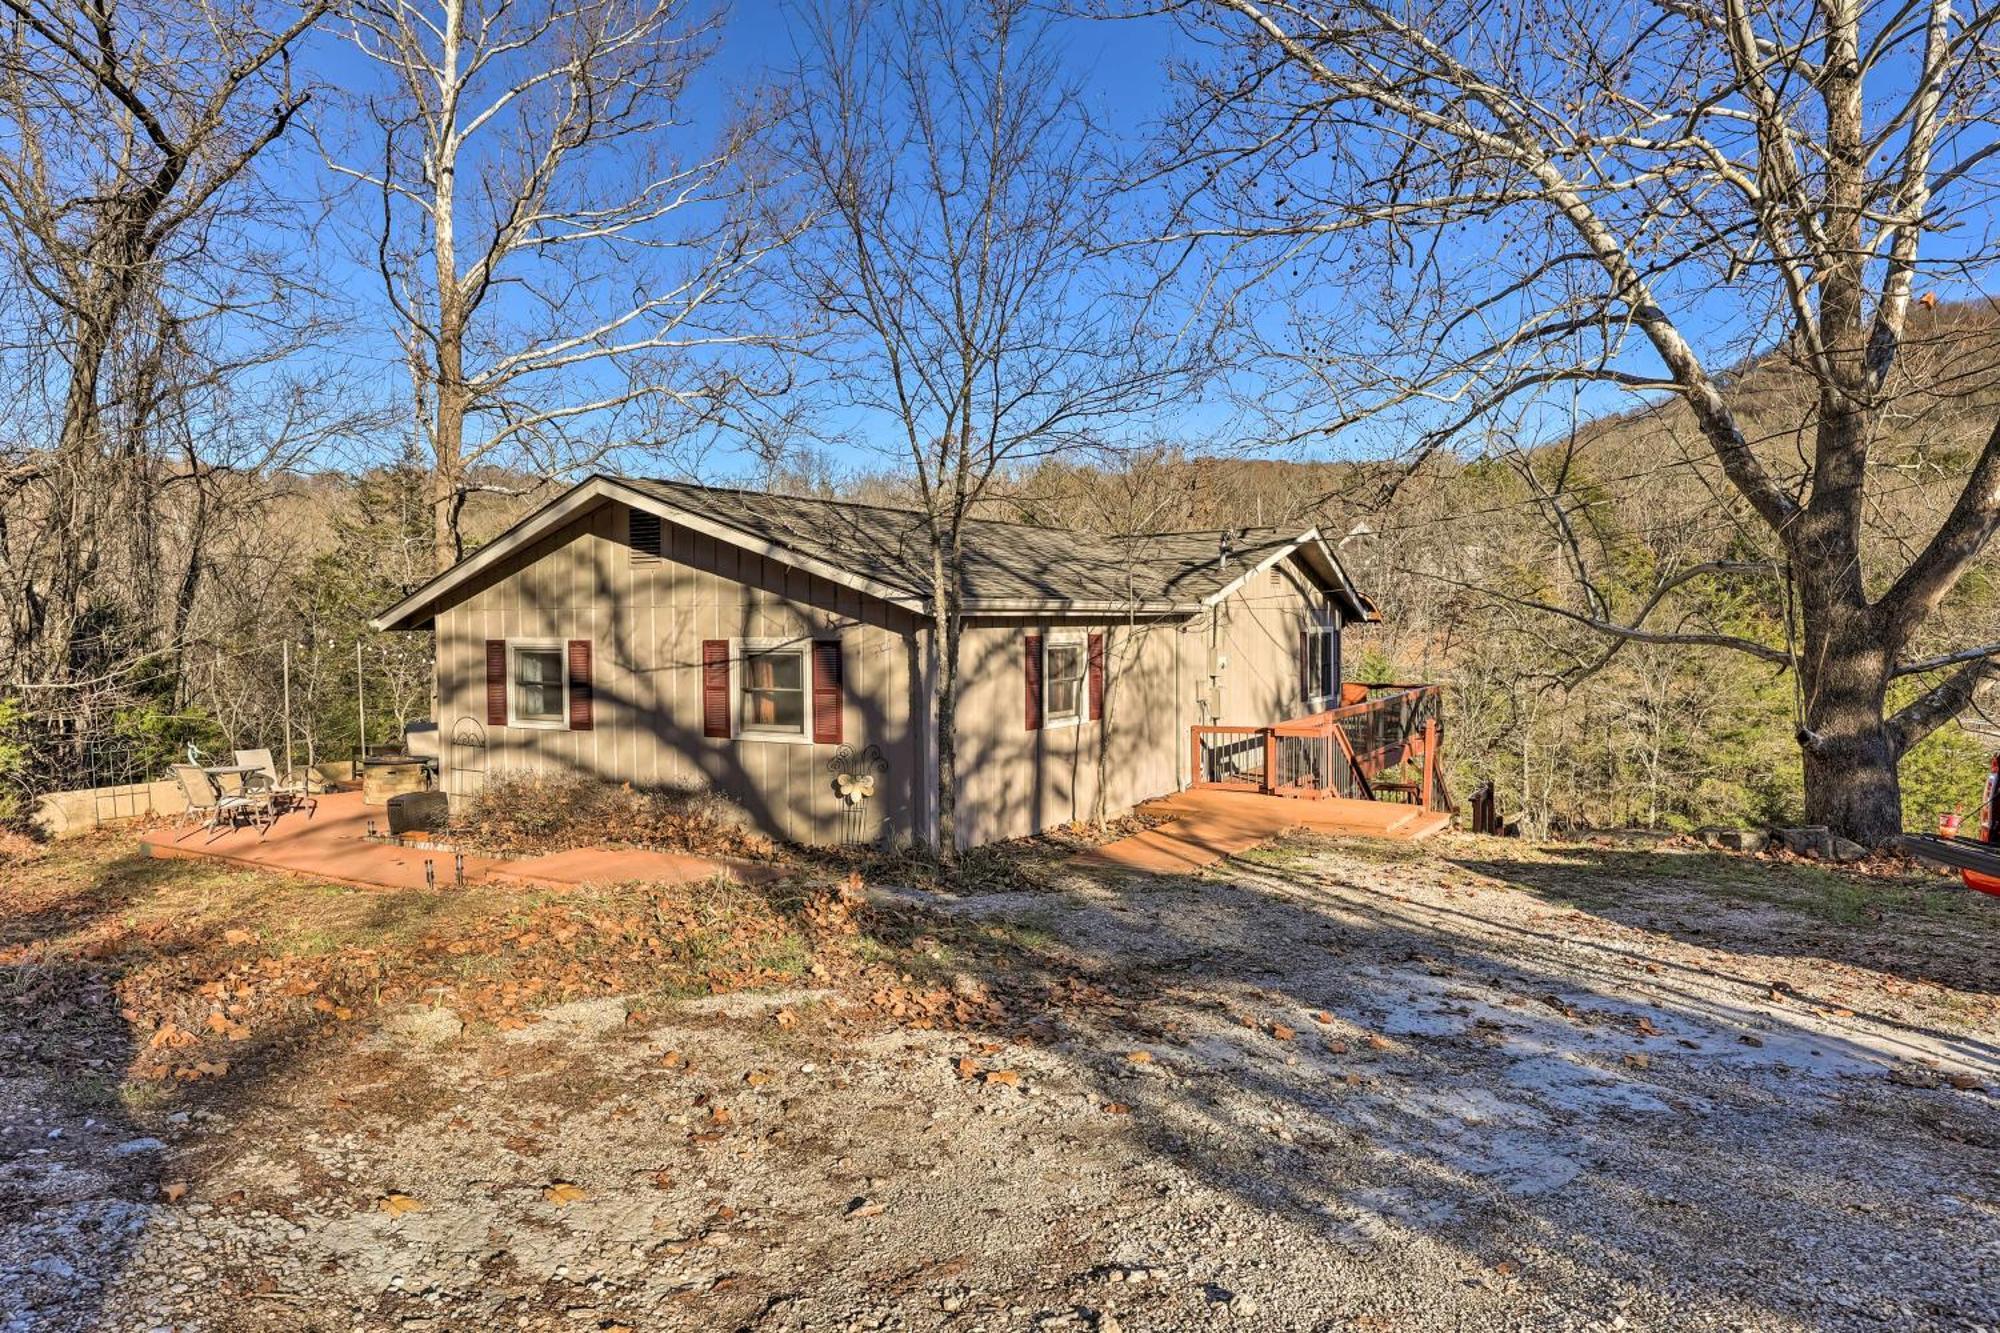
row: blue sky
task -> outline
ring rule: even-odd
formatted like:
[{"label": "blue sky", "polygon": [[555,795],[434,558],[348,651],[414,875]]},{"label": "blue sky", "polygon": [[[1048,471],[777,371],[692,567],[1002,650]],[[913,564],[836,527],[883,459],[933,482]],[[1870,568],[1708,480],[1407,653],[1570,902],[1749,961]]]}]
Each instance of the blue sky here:
[{"label": "blue sky", "polygon": [[[1096,119],[1124,148],[1136,153],[1149,142],[1172,96],[1166,66],[1183,37],[1167,19],[1054,19],[1064,64],[1083,84]],[[794,57],[791,10],[773,0],[748,0],[727,13],[719,52],[683,108],[695,139],[704,140],[721,126],[735,97],[780,77]],[[331,291],[344,294],[356,330],[339,350],[392,400],[406,401],[405,377],[374,271],[349,261],[334,226],[321,226],[306,242]],[[1768,346],[1772,330],[1756,302],[1769,294],[1754,275],[1743,290],[1723,289],[1697,274],[1682,274],[1668,295],[1688,334],[1720,369],[1747,350]],[[1322,337],[1335,352],[1354,349],[1371,331],[1365,286],[1307,282],[1294,299],[1275,291],[1258,309],[1267,333],[1288,335],[1287,320],[1297,317],[1303,337]],[[1464,282],[1447,293],[1447,303],[1476,289],[1510,257],[1504,240],[1512,218],[1471,223],[1446,240],[1441,254]],[[1422,422],[1404,418],[1291,447],[1287,456],[1310,457],[1388,451],[1407,441]],[[316,38],[307,56],[315,73],[355,90],[377,75],[334,28]],[[1230,417],[1219,396],[1181,405],[1178,415],[1134,427],[1199,444],[1210,442]],[[867,420],[835,415],[826,423],[849,441],[828,447],[832,463],[844,470],[873,470],[894,464],[894,458],[851,442],[875,434]],[[702,480],[729,480],[746,472],[748,458],[725,447],[708,456],[697,473]],[[285,164],[302,182],[323,179],[310,144],[302,139],[287,145]],[[1992,237],[1985,213],[1959,238],[1933,242],[1933,255],[1983,247]],[[1632,406],[1632,398],[1601,387],[1579,393],[1578,408],[1585,414]],[[1526,418],[1525,429],[1541,437],[1561,430],[1568,396]],[[1908,74],[1891,64],[1870,98],[1878,109],[1898,100]],[[1958,274],[1953,286],[1939,279],[1938,295],[1955,300],[1975,294],[1978,274]],[[1363,277],[1399,275],[1360,249],[1353,269]],[[1656,371],[1658,363],[1642,346],[1627,356],[1628,368]],[[1952,151],[1975,149],[1984,139],[1976,134]],[[1299,419],[1310,419],[1309,399]]]},{"label": "blue sky", "polygon": [[[1143,147],[1169,97],[1166,64],[1177,36],[1171,23],[1154,20],[1095,20],[1067,18],[1055,22],[1062,61],[1084,84],[1094,117],[1135,151]],[[333,211],[303,239],[328,293],[345,305],[352,333],[327,353],[398,404],[407,401],[407,377],[378,275],[368,257],[359,227],[372,223],[373,196],[350,193],[334,201]],[[726,123],[733,98],[781,77],[795,56],[788,7],[769,0],[748,0],[726,13],[719,49],[685,102],[682,113],[695,140],[704,141]],[[379,84],[380,74],[355,49],[338,23],[315,36],[303,55],[311,75],[357,97]],[[842,439],[821,449],[843,471],[872,471],[895,465],[894,457],[854,443],[877,433],[866,420],[836,414],[825,419]],[[313,142],[301,135],[283,147],[278,169],[298,183],[300,195],[330,185]],[[746,474],[752,461],[726,433],[697,465],[704,481],[730,480]],[[314,111],[330,143],[353,126],[336,92]],[[1199,404],[1189,404],[1184,418],[1192,432],[1214,415]],[[399,442],[384,439],[377,453],[392,453]],[[625,463],[659,468],[642,456]]]}]

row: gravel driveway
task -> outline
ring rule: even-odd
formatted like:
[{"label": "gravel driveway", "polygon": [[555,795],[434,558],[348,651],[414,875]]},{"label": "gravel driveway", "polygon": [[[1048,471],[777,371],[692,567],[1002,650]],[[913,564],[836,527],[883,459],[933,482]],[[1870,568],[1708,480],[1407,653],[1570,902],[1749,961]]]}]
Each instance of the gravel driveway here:
[{"label": "gravel driveway", "polygon": [[161,1121],[85,1113],[59,1080],[0,1079],[7,1156],[0,1191],[0,1329],[1386,1329],[1990,1328],[2000,1326],[2000,1058],[1992,951],[2000,901],[1948,898],[1913,923],[1830,919],[1760,893],[1758,865],[1721,890],[1703,878],[1722,859],[1661,853],[1538,853],[1449,837],[1418,853],[1291,841],[1193,878],[1114,881],[1044,872],[1033,889],[950,899],[878,892],[877,941],[916,999],[842,986],[661,1004],[599,1001],[560,1007],[520,1030],[462,1029],[452,1013],[419,1009],[237,1097]]}]

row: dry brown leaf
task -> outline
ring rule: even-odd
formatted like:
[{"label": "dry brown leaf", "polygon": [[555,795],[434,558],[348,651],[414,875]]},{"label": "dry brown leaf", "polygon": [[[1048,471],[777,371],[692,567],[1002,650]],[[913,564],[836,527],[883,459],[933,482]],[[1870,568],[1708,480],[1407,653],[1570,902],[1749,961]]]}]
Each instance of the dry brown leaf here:
[{"label": "dry brown leaf", "polygon": [[1136,1064],[1144,1064],[1152,1062],[1154,1057],[1150,1051],[1142,1050],[1135,1050],[1127,1054],[1126,1059],[1130,1062]]},{"label": "dry brown leaf", "polygon": [[1314,1021],[1322,1025],[1330,1025],[1334,1020],[1333,1014],[1325,1010],[1315,1011],[1313,1015]]},{"label": "dry brown leaf", "polygon": [[160,1187],[161,1196],[166,1203],[177,1203],[187,1196],[189,1185],[184,1181],[163,1182]]},{"label": "dry brown leaf", "polygon": [[588,1190],[571,1183],[560,1182],[547,1187],[543,1192],[544,1198],[554,1206],[562,1207],[589,1197]]},{"label": "dry brown leaf", "polygon": [[232,928],[224,932],[223,938],[226,943],[236,945],[248,944],[254,942],[257,938],[254,932],[240,928]]},{"label": "dry brown leaf", "polygon": [[981,1077],[981,1081],[986,1085],[1019,1086],[1020,1082],[1020,1077],[1017,1071],[1010,1069],[1000,1069],[985,1072]]},{"label": "dry brown leaf", "polygon": [[417,1199],[401,1192],[391,1192],[380,1200],[378,1206],[380,1210],[392,1216],[400,1216],[406,1213],[421,1210],[424,1205]]},{"label": "dry brown leaf", "polygon": [[969,1080],[974,1078],[982,1071],[977,1062],[968,1057],[960,1057],[956,1063],[956,1070],[958,1077],[962,1080]]},{"label": "dry brown leaf", "polygon": [[1286,1024],[1279,1022],[1275,1022],[1271,1025],[1270,1032],[1273,1038],[1280,1041],[1292,1041],[1296,1035],[1295,1030]]}]

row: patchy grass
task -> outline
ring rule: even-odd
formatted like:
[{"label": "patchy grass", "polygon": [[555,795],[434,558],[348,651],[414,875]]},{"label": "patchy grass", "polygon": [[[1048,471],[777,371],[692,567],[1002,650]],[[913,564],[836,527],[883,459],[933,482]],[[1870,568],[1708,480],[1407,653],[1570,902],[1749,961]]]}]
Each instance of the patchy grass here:
[{"label": "patchy grass", "polygon": [[[1977,931],[1995,924],[1956,879],[1893,863],[1848,868],[1789,858],[1757,857],[1696,848],[1611,849],[1589,844],[1530,844],[1484,839],[1474,844],[1497,864],[1519,869],[1523,888],[1583,910],[1615,908],[1632,902],[1635,886],[1647,893],[1669,884],[1724,906],[1767,904],[1835,925],[1860,926],[1913,916],[1961,923]],[[1451,858],[1459,860],[1468,840],[1455,840]]]},{"label": "patchy grass", "polygon": [[1505,839],[1452,837],[1436,840],[1427,852],[1439,869],[1469,872],[1533,895],[1553,905],[1745,954],[1815,958],[1856,967],[1886,971],[1953,991],[1988,996],[2000,993],[2000,900],[1965,889],[1956,879],[1888,860],[1839,867],[1782,856],[1764,857],[1685,847],[1638,848],[1577,844],[1534,844]]}]

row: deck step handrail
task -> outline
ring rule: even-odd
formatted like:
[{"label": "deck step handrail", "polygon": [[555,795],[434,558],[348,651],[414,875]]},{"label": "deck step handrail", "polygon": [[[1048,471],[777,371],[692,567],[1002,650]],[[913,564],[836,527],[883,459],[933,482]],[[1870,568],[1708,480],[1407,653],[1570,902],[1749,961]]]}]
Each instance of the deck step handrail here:
[{"label": "deck step handrail", "polygon": [[1408,762],[1421,768],[1417,782],[1390,784],[1394,790],[1410,790],[1423,810],[1441,802],[1441,773],[1437,761],[1441,733],[1440,688],[1431,684],[1394,683],[1368,686],[1369,698],[1264,726],[1208,724],[1192,728],[1192,786],[1255,790],[1300,797],[1343,796],[1371,800],[1380,798],[1382,775]]}]

